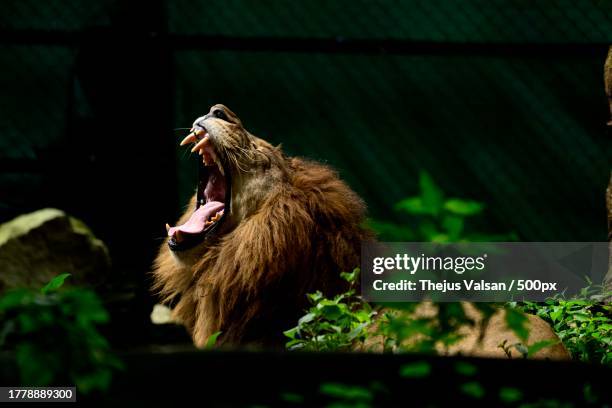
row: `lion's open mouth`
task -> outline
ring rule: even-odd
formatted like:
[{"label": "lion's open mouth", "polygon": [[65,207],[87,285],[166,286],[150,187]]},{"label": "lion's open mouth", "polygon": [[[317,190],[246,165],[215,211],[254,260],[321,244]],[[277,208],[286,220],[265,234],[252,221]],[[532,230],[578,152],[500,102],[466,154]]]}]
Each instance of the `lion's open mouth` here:
[{"label": "lion's open mouth", "polygon": [[183,224],[172,227],[166,225],[169,238],[168,244],[172,250],[184,250],[194,246],[218,230],[223,221],[230,206],[230,174],[224,166],[223,159],[216,150],[211,136],[202,128],[194,131],[181,142],[181,146],[190,143],[196,143],[191,151],[200,155],[199,174],[196,209],[187,221]]}]

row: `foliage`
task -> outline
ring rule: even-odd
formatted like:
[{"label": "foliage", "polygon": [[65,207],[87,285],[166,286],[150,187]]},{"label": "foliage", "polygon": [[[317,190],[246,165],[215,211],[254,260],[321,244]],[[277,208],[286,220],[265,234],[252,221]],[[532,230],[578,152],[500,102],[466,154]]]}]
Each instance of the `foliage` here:
[{"label": "foliage", "polygon": [[24,289],[13,290],[0,297],[0,349],[14,351],[22,385],[29,386],[40,386],[64,384],[76,384],[79,392],[87,393],[93,390],[105,390],[110,384],[113,370],[121,367],[119,360],[111,354],[108,343],[98,331],[97,326],[108,321],[108,316],[96,294],[90,290],[75,288],[63,288],[63,283],[70,275],[64,274],[56,277],[39,291]]},{"label": "foliage", "polygon": [[400,215],[408,218],[400,225],[378,220],[368,220],[367,225],[378,233],[380,237],[389,241],[418,241],[445,242],[478,241],[490,242],[495,241],[511,241],[516,240],[515,234],[495,235],[478,233],[468,230],[467,220],[481,214],[485,207],[482,203],[471,200],[455,198],[446,198],[444,193],[427,172],[421,170],[419,178],[420,191],[419,195],[406,198],[396,204],[395,209]]},{"label": "foliage", "polygon": [[576,298],[566,299],[559,296],[550,299],[542,303],[531,302],[513,303],[511,305],[527,313],[535,314],[549,323],[575,359],[582,361],[612,365],[612,305],[600,301],[611,294],[603,292],[603,288],[591,285],[583,290]]},{"label": "foliage", "polygon": [[[300,319],[298,326],[284,333],[291,339],[287,344],[290,349],[325,350],[351,349],[353,340],[363,342],[367,336],[381,336],[384,351],[391,352],[412,351],[430,353],[446,352],[448,348],[461,339],[460,331],[462,327],[475,324],[466,315],[461,303],[443,303],[431,302],[432,311],[425,316],[414,313],[420,303],[396,303],[384,306],[375,328],[365,331],[372,323],[371,318],[374,314],[371,307],[355,295],[354,284],[356,276],[352,276],[352,290],[329,300],[319,292],[308,295],[313,307]],[[511,358],[511,349],[515,349],[525,358],[557,342],[550,340],[528,344],[528,320],[524,313],[536,314],[549,322],[575,358],[583,361],[608,363],[612,361],[611,306],[598,303],[606,295],[601,293],[589,300],[565,300],[557,298],[542,304],[527,302],[520,304],[473,303],[484,318],[480,328],[484,329],[489,318],[502,307],[506,308],[505,319],[507,327],[513,331],[521,341],[516,343],[502,342],[499,346]],[[419,178],[420,194],[402,200],[394,206],[402,215],[410,217],[405,226],[371,219],[367,224],[383,238],[393,241],[405,241],[412,240],[446,242],[516,240],[515,234],[497,235],[480,234],[466,230],[467,219],[481,214],[485,206],[476,201],[446,197],[427,172],[421,172]],[[587,293],[582,293],[580,298],[587,299]]]},{"label": "foliage", "polygon": [[589,382],[584,382],[583,395],[571,395],[568,402],[562,399],[542,399],[539,395],[534,395],[532,387],[518,388],[514,385],[491,386],[491,382],[486,377],[488,373],[480,371],[484,366],[474,364],[468,360],[457,360],[452,363],[452,375],[446,365],[438,365],[426,360],[417,360],[401,364],[393,375],[398,379],[372,380],[357,384],[326,379],[319,384],[318,392],[303,392],[295,389],[280,395],[283,405],[296,406],[357,407],[396,406],[404,398],[404,402],[409,401],[416,406],[422,405],[420,401],[405,399],[414,397],[411,391],[428,383],[433,384],[442,377],[452,376],[453,381],[447,381],[448,386],[441,392],[427,395],[427,407],[448,406],[449,400],[455,401],[455,405],[499,406],[542,407],[567,407],[586,406],[599,407],[604,405],[605,396],[599,387],[596,392]]},{"label": "foliage", "polygon": [[320,291],[307,295],[312,306],[304,316],[299,319],[297,326],[283,333],[290,339],[285,346],[291,350],[332,351],[337,350],[349,350],[355,343],[362,342],[365,338],[367,329],[370,324],[375,313],[367,302],[362,301],[361,297],[356,295],[356,289],[359,276],[359,269],[357,268],[349,273],[342,273],[341,277],[349,283],[349,289],[345,292],[340,294],[331,299],[325,297]]}]

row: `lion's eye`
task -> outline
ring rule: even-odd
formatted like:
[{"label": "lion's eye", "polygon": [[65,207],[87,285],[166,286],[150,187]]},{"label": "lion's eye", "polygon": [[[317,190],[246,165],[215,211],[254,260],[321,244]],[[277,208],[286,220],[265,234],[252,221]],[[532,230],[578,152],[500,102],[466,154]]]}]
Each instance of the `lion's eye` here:
[{"label": "lion's eye", "polygon": [[224,111],[222,110],[218,109],[212,112],[215,117],[225,121],[228,121],[228,119]]}]

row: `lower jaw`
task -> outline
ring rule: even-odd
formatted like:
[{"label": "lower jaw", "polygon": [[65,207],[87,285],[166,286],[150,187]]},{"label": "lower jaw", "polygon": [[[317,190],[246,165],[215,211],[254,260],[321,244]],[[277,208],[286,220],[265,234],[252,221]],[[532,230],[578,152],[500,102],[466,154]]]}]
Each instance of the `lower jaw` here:
[{"label": "lower jaw", "polygon": [[226,199],[224,212],[220,219],[201,233],[197,234],[182,234],[180,243],[173,237],[168,240],[168,246],[171,251],[178,252],[185,251],[193,248],[207,240],[211,240],[218,236],[222,227],[229,216],[230,200],[231,199]]}]

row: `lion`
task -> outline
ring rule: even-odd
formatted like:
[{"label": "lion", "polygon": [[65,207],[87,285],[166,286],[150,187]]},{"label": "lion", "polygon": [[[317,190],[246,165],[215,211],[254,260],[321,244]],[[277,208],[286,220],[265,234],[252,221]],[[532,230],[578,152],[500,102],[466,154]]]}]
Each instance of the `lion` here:
[{"label": "lion", "polygon": [[197,347],[202,346],[213,333],[221,332],[217,344],[253,344],[275,347],[283,344],[283,331],[293,326],[306,307],[306,294],[318,290],[328,293],[338,292],[346,287],[338,272],[352,269],[360,263],[361,242],[372,235],[361,226],[365,215],[365,203],[329,167],[305,159],[286,157],[281,149],[248,132],[234,113],[223,105],[214,105],[208,114],[195,120],[192,133],[183,140],[181,145],[194,143],[192,150],[201,156],[198,187],[185,213],[174,227],[167,226],[168,237],[155,262],[154,275],[155,286],[165,302],[174,303],[173,317],[187,327]]},{"label": "lion", "polygon": [[[218,345],[257,345],[267,347],[281,347],[284,341],[283,331],[293,327],[307,306],[306,294],[320,290],[329,297],[346,289],[346,282],[340,278],[340,271],[348,271],[359,265],[362,242],[374,239],[374,235],[364,227],[366,208],[362,199],[343,182],[335,171],[326,165],[300,158],[286,156],[280,146],[275,146],[247,131],[236,114],[225,106],[219,104],[213,106],[207,114],[195,120],[190,133],[180,145],[194,144],[191,151],[200,155],[197,190],[176,226],[166,224],[167,238],[154,263],[154,287],[164,302],[173,305],[172,318],[186,326],[196,346],[203,347],[212,335],[219,332]],[[493,345],[497,339],[485,338],[482,344]],[[538,318],[548,329],[544,337],[555,336],[551,329]],[[509,342],[514,340],[507,331],[502,334]],[[471,351],[476,355],[488,354]]]}]

